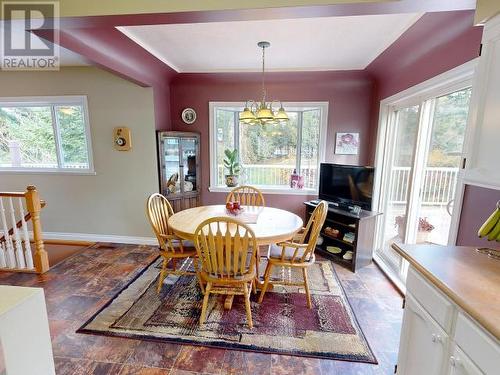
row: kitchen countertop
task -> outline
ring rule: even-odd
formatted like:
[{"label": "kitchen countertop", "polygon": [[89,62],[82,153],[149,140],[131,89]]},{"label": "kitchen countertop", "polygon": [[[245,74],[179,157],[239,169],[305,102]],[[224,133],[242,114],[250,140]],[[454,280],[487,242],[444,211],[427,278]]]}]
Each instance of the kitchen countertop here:
[{"label": "kitchen countertop", "polygon": [[404,258],[418,271],[436,287],[452,300],[462,309],[500,341],[500,260],[490,258],[487,254],[478,253],[474,247],[427,245],[410,245],[392,244],[393,249]]},{"label": "kitchen countertop", "polygon": [[42,288],[35,288],[12,286],[0,285],[0,316],[7,312],[11,310],[31,297],[36,294],[42,292]]}]

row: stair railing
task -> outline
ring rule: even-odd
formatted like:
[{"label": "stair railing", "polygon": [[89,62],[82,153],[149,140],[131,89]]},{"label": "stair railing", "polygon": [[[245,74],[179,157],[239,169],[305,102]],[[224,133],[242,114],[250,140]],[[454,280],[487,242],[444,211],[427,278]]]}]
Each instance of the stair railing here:
[{"label": "stair railing", "polygon": [[[49,267],[48,256],[44,246],[40,216],[41,209],[45,206],[45,202],[41,200],[35,186],[29,185],[25,192],[0,192],[0,271],[34,272],[41,273],[48,271]],[[31,223],[33,238],[33,244],[30,240],[28,224]]]}]

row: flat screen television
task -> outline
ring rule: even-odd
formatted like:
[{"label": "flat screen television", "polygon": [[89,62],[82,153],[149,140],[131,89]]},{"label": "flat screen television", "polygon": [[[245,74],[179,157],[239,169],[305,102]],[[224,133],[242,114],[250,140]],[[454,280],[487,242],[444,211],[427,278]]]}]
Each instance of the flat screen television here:
[{"label": "flat screen television", "polygon": [[355,205],[359,206],[365,210],[371,210],[373,189],[374,167],[344,165],[325,163],[321,163],[320,168],[319,199],[325,200],[336,204],[345,209]]}]

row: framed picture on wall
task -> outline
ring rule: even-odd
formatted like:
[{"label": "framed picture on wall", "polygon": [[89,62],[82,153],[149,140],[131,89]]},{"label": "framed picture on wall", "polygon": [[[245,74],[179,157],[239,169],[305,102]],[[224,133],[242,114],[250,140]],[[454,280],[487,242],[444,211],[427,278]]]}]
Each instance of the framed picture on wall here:
[{"label": "framed picture on wall", "polygon": [[359,133],[336,132],[335,154],[348,155],[357,155],[359,150]]},{"label": "framed picture on wall", "polygon": [[181,116],[183,122],[189,125],[193,124],[196,121],[197,115],[194,109],[190,108],[186,108],[182,111]]}]

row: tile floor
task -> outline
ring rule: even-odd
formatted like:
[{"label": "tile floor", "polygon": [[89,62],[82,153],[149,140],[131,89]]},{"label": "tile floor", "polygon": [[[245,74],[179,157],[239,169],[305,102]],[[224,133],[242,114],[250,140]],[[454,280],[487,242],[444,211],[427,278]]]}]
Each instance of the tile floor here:
[{"label": "tile floor", "polygon": [[197,374],[290,374],[387,375],[393,373],[396,361],[402,315],[402,298],[374,264],[360,270],[355,274],[340,266],[336,266],[336,270],[359,322],[379,362],[375,365],[257,353],[118,338],[75,333],[75,331],[132,278],[157,256],[154,248],[134,245],[98,244],[65,260],[43,275],[0,272],[0,284],[37,287],[43,287],[45,291],[57,374],[62,375],[97,374],[101,375],[110,374],[178,375]]}]

